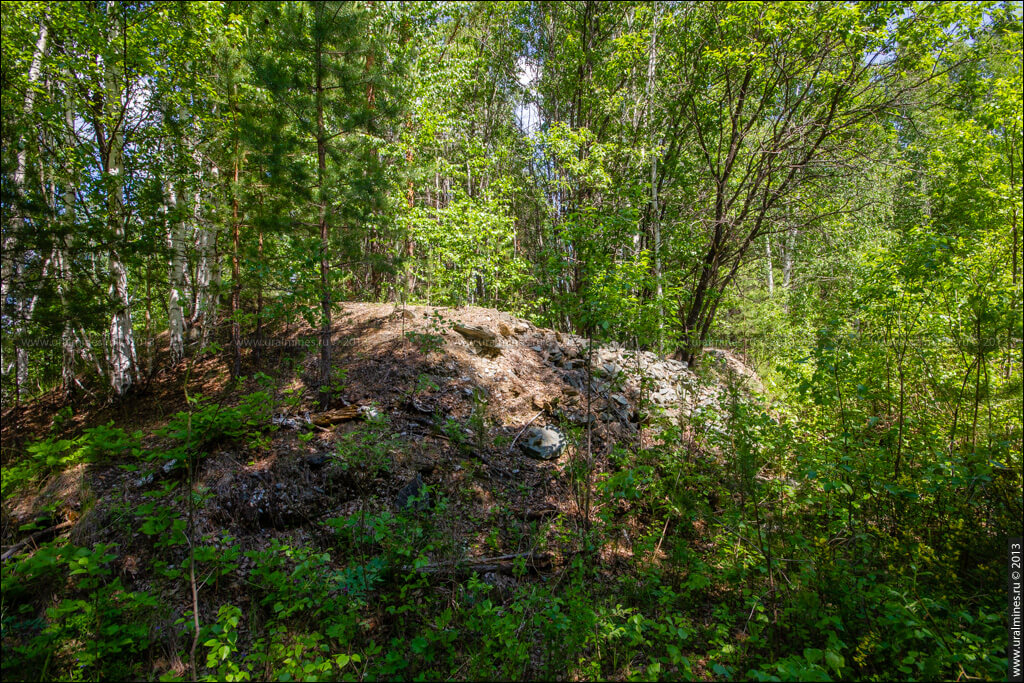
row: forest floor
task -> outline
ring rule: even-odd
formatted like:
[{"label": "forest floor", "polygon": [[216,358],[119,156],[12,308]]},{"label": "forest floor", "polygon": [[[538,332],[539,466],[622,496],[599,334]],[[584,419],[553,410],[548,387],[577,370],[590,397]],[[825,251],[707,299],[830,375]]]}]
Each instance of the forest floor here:
[{"label": "forest floor", "polygon": [[[419,570],[450,577],[477,570],[500,604],[522,582],[556,580],[577,546],[567,529],[589,527],[600,511],[593,484],[615,469],[614,449],[646,446],[659,438],[644,405],[675,416],[716,410],[738,378],[756,389],[757,379],[735,355],[713,352],[700,377],[676,362],[630,352],[619,345],[589,347],[586,339],[543,329],[493,309],[344,304],[334,331],[336,393],[328,411],[315,406],[318,352],[315,331],[302,324],[272,337],[245,355],[245,381],[234,385],[229,378],[230,352],[226,349],[160,371],[126,400],[113,404],[89,396],[66,407],[56,395],[3,410],[2,442],[5,465],[23,451],[27,443],[46,437],[72,437],[87,428],[112,422],[127,431],[140,431],[146,453],[172,448],[166,425],[189,406],[184,389],[205,407],[238,405],[245,395],[263,389],[271,402],[251,439],[216,438],[204,444],[192,489],[202,494],[189,532],[218,548],[261,552],[277,544],[313,548],[331,548],[336,519],[373,519],[405,512],[395,497],[421,476],[449,543],[433,546]],[[156,593],[180,616],[192,608],[188,582],[170,584],[149,569],[159,562],[181,563],[188,549],[146,529],[135,512],[185,477],[186,468],[168,468],[167,463],[110,461],[78,464],[53,474],[3,502],[3,550],[26,550],[61,533],[79,547],[105,543],[119,547],[113,568],[129,590]],[[243,556],[232,574],[200,576],[200,621],[216,622],[218,605],[229,599],[244,610],[250,600],[245,575],[253,560]],[[597,550],[596,559],[610,574],[634,561],[634,542],[646,534],[644,515],[630,515],[631,524]],[[556,425],[567,435],[568,447],[554,460],[531,459],[519,447],[529,426]],[[152,671],[184,670],[178,650],[169,642]],[[369,638],[391,617],[378,613],[360,623]],[[166,508],[171,519],[184,520],[188,514],[185,496]],[[699,439],[688,427],[681,432],[695,454],[702,451]],[[451,584],[438,579],[434,590],[451,591]],[[579,465],[588,465],[588,479],[580,480]],[[660,544],[653,549],[647,561],[657,562]]]}]

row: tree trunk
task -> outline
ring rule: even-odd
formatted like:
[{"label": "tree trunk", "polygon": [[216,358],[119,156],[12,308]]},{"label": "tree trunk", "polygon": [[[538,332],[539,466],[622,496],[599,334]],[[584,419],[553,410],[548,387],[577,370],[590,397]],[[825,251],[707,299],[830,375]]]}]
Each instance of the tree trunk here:
[{"label": "tree trunk", "polygon": [[184,289],[185,267],[185,228],[182,218],[178,195],[172,182],[168,182],[166,188],[171,216],[171,223],[168,237],[170,253],[169,270],[168,322],[169,330],[169,342],[172,364],[181,360],[184,356],[184,340],[185,320],[181,303],[182,294]]},{"label": "tree trunk", "polygon": [[[651,196],[650,205],[653,240],[655,288],[655,295],[658,307],[657,351],[660,355],[663,351],[664,310],[663,305],[663,285],[661,255],[661,232],[658,190],[657,157],[654,138],[654,132],[652,126],[650,143],[651,161]],[[649,124],[653,119],[654,97],[654,85],[656,73],[657,53],[657,30],[661,7],[656,3],[651,32],[650,50],[647,79],[648,112]]]},{"label": "tree trunk", "polygon": [[[132,325],[127,271],[121,259],[118,247],[125,239],[123,162],[124,126],[121,92],[117,79],[117,69],[113,59],[107,59],[105,66],[106,113],[109,127],[107,131],[105,169],[107,184],[107,220],[112,239],[112,245],[109,255],[110,282],[109,295],[115,310],[111,320],[109,359],[111,384],[115,395],[122,396],[133,383],[136,370],[135,347]],[[112,24],[111,46],[119,43],[119,31],[114,14],[118,4],[109,0],[106,4],[108,19]]]},{"label": "tree trunk", "polygon": [[[19,205],[24,191],[27,164],[28,146],[23,144],[17,151],[15,171],[12,180],[15,208],[11,213],[12,224],[10,234],[4,237],[0,259],[0,304],[6,304],[13,279],[20,279],[22,267],[20,261],[16,265],[13,259],[15,242],[24,225],[24,217]],[[33,109],[35,94],[34,86],[39,77],[42,59],[46,50],[48,39],[47,17],[45,13],[39,25],[39,31],[28,73],[23,109],[24,120],[27,126]],[[28,377],[28,354],[26,349],[15,346],[15,391],[16,401],[20,401],[23,390]],[[18,313],[15,325],[19,327],[25,322],[23,296],[18,294],[16,309]],[[0,360],[0,364],[6,373],[7,365]]]},{"label": "tree trunk", "polygon": [[232,194],[232,239],[233,243],[232,264],[232,285],[231,306],[233,362],[231,375],[232,379],[237,379],[241,373],[241,334],[239,317],[240,313],[240,295],[241,289],[239,255],[240,249],[240,228],[238,195],[239,191],[239,177],[241,161],[239,157],[239,146],[236,132],[234,155],[234,166]]},{"label": "tree trunk", "polygon": [[151,262],[147,260],[145,276],[145,315],[144,322],[145,350],[146,354],[145,365],[145,374],[139,377],[140,381],[144,378],[147,380],[152,377],[155,363],[155,340],[153,330],[152,299],[152,281],[153,279]]},{"label": "tree trunk", "polygon": [[[255,319],[256,359],[257,366],[262,362],[262,322],[263,300],[263,286],[262,277],[258,277],[256,285],[257,289]],[[263,263],[263,232],[260,228],[257,238],[257,263]]]},{"label": "tree trunk", "polygon": [[[324,122],[323,45],[321,36],[318,31],[315,48],[315,93],[317,125],[317,170],[318,192],[318,213],[320,240],[321,319],[320,379],[319,401],[321,408],[325,410],[329,407],[331,398],[331,308],[329,248],[329,231],[327,217],[326,171],[326,151],[327,135]],[[316,22],[320,21],[323,8],[318,5]],[[372,90],[368,90],[368,97],[372,97]]]},{"label": "tree trunk", "polygon": [[783,254],[783,287],[789,289],[791,283],[795,259],[795,255],[797,236],[797,231],[796,227],[791,225],[787,231],[787,238]]},{"label": "tree trunk", "polygon": [[[63,200],[64,206],[65,232],[61,240],[61,249],[59,253],[60,300],[64,318],[61,341],[62,351],[62,389],[65,395],[69,395],[73,390],[75,379],[75,335],[66,295],[71,289],[73,282],[71,266],[68,260],[71,246],[69,242],[76,229],[76,214],[77,176],[72,169],[71,177],[67,179]],[[70,90],[65,91],[65,124],[67,128],[67,142],[70,149],[73,145],[74,114]]]},{"label": "tree trunk", "polygon": [[[231,308],[233,361],[231,377],[236,380],[241,374],[241,347],[239,314],[240,302],[240,292],[241,286],[240,279],[239,256],[240,241],[238,213],[238,201],[236,196],[232,201],[233,226],[232,283]],[[234,178],[236,187],[238,182],[238,166],[236,161]]]},{"label": "tree trunk", "polygon": [[[61,308],[64,314],[64,323],[61,338],[62,359],[61,370],[61,384],[63,393],[68,396],[73,390],[75,379],[75,337],[70,314],[68,310],[67,293],[72,285],[71,269],[68,260],[68,244],[66,236],[63,240],[63,248],[58,253],[58,265],[60,282],[59,287]],[[65,206],[65,211],[73,211],[73,203]]]},{"label": "tree trunk", "polygon": [[[703,320],[710,317],[705,309],[708,304],[707,300],[712,288],[712,280],[716,278],[719,270],[724,227],[720,212],[716,211],[716,217],[712,242],[705,257],[700,276],[688,309],[680,309],[680,316],[683,323],[682,327],[684,343],[683,358],[691,367],[696,365],[703,345],[704,333],[700,330]],[[720,188],[718,193],[720,198],[724,190]]]},{"label": "tree trunk", "polygon": [[[193,211],[196,233],[197,267],[194,285],[194,295],[195,305],[189,326],[198,330],[200,350],[207,345],[211,328],[216,321],[217,299],[217,286],[219,282],[217,247],[217,231],[214,225],[204,225],[205,221],[202,214],[203,189],[196,191]],[[204,179],[202,186],[210,194],[210,187],[215,184],[219,174],[219,168],[211,164],[208,177],[212,177],[212,181]]]}]

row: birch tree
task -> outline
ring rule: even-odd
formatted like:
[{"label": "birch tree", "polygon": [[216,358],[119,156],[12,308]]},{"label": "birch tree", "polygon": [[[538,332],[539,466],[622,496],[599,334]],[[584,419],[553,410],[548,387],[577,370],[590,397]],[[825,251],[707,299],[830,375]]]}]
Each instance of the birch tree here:
[{"label": "birch tree", "polygon": [[[19,236],[26,228],[22,203],[26,188],[26,172],[28,160],[31,120],[42,61],[46,51],[49,34],[48,17],[44,12],[39,22],[38,32],[29,63],[21,112],[22,118],[21,124],[24,134],[17,147],[16,164],[12,179],[13,200],[8,207],[10,225],[5,226],[0,263],[0,302],[6,307],[12,282],[17,280],[22,273],[24,264],[16,245]],[[20,399],[28,377],[28,350],[20,345],[16,345],[14,367],[16,397]],[[23,294],[17,294],[15,309],[16,331],[30,317],[31,311]],[[0,363],[6,374],[8,365],[0,359]]]},{"label": "birch tree", "polygon": [[[125,240],[124,174],[124,131],[128,103],[123,97],[122,74],[118,72],[118,53],[111,51],[104,54],[104,118],[96,120],[97,126],[95,131],[103,162],[103,180],[107,195],[107,219],[112,241],[109,257],[110,281],[109,296],[114,307],[110,328],[110,347],[108,353],[112,387],[116,395],[124,394],[136,378],[137,368],[127,272],[118,245]],[[118,3],[108,0],[105,7],[108,30],[108,43],[115,49],[122,46],[123,18]],[[119,57],[122,65],[127,56],[122,52]]]}]

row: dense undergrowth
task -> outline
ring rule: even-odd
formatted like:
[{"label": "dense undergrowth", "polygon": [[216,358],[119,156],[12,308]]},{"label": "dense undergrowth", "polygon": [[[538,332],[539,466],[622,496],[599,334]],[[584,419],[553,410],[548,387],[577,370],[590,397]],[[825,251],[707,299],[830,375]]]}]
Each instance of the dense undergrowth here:
[{"label": "dense undergrowth", "polygon": [[[851,395],[838,422],[817,393],[834,389],[810,371],[798,419],[732,389],[722,430],[697,414],[684,430],[666,423],[653,447],[617,446],[606,473],[596,477],[579,448],[561,472],[577,492],[592,484],[591,520],[565,515],[523,526],[520,539],[491,537],[490,551],[530,547],[562,558],[553,570],[539,571],[518,559],[510,587],[496,588],[460,562],[466,552],[454,535],[448,497],[470,493],[435,491],[429,511],[359,513],[322,522],[315,544],[278,535],[260,549],[244,550],[228,532],[200,534],[190,527],[191,514],[211,499],[204,486],[190,487],[211,444],[229,442],[257,452],[269,442],[270,387],[245,396],[233,407],[195,397],[160,430],[162,449],[142,449],[140,436],[107,424],[75,438],[36,442],[17,465],[4,468],[4,499],[60,469],[80,463],[114,463],[132,470],[150,461],[179,473],[147,491],[145,504],[108,508],[104,519],[121,541],[78,545],[64,538],[46,543],[3,564],[3,674],[5,679],[319,680],[434,679],[731,679],[780,680],[1001,678],[1005,669],[1003,541],[1019,522],[1020,474],[988,458],[960,461],[908,457],[898,477],[884,467],[876,425],[855,412],[865,404]],[[397,436],[385,419],[376,419],[339,441],[334,457],[359,473],[366,484],[388,467],[388,449],[414,447]],[[117,559],[151,545],[151,561],[129,576]],[[926,430],[914,430],[914,454],[935,446]],[[202,614],[197,638],[190,594],[194,575]]]}]

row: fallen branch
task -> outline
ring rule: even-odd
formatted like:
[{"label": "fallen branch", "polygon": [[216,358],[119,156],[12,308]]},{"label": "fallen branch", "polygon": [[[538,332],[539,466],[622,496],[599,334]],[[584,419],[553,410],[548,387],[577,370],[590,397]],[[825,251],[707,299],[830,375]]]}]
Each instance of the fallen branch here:
[{"label": "fallen branch", "polygon": [[327,427],[338,423],[344,421],[355,419],[360,416],[360,412],[357,406],[350,406],[318,414],[311,417],[311,423],[320,427]]},{"label": "fallen branch", "polygon": [[71,521],[64,522],[36,532],[15,544],[5,551],[0,556],[0,561],[5,561],[13,556],[23,548],[48,534],[57,532],[72,527],[75,522]]},{"label": "fallen branch", "polygon": [[552,505],[548,505],[540,508],[534,509],[527,508],[527,509],[518,515],[526,521],[536,521],[548,516],[556,514],[559,512],[558,508]]},{"label": "fallen branch", "polygon": [[546,561],[550,561],[550,555],[546,554],[534,555],[533,551],[520,553],[509,554],[488,558],[475,558],[467,559],[466,562],[471,564],[495,562],[523,558],[532,558],[543,559]]},{"label": "fallen branch", "polygon": [[[473,572],[485,573],[490,572],[497,572],[510,575],[514,575],[515,566],[514,559],[527,559],[526,568],[538,572],[543,569],[550,569],[552,557],[549,553],[535,554],[531,552],[525,552],[486,558],[468,558],[461,561],[429,564],[415,569],[417,571],[430,574],[450,571],[466,574]],[[413,570],[410,566],[405,570]]]},{"label": "fallen branch", "polygon": [[533,418],[531,418],[513,440],[509,448],[509,453],[513,452],[514,446],[518,440],[526,430],[540,415],[544,414],[543,410],[536,414]]}]

